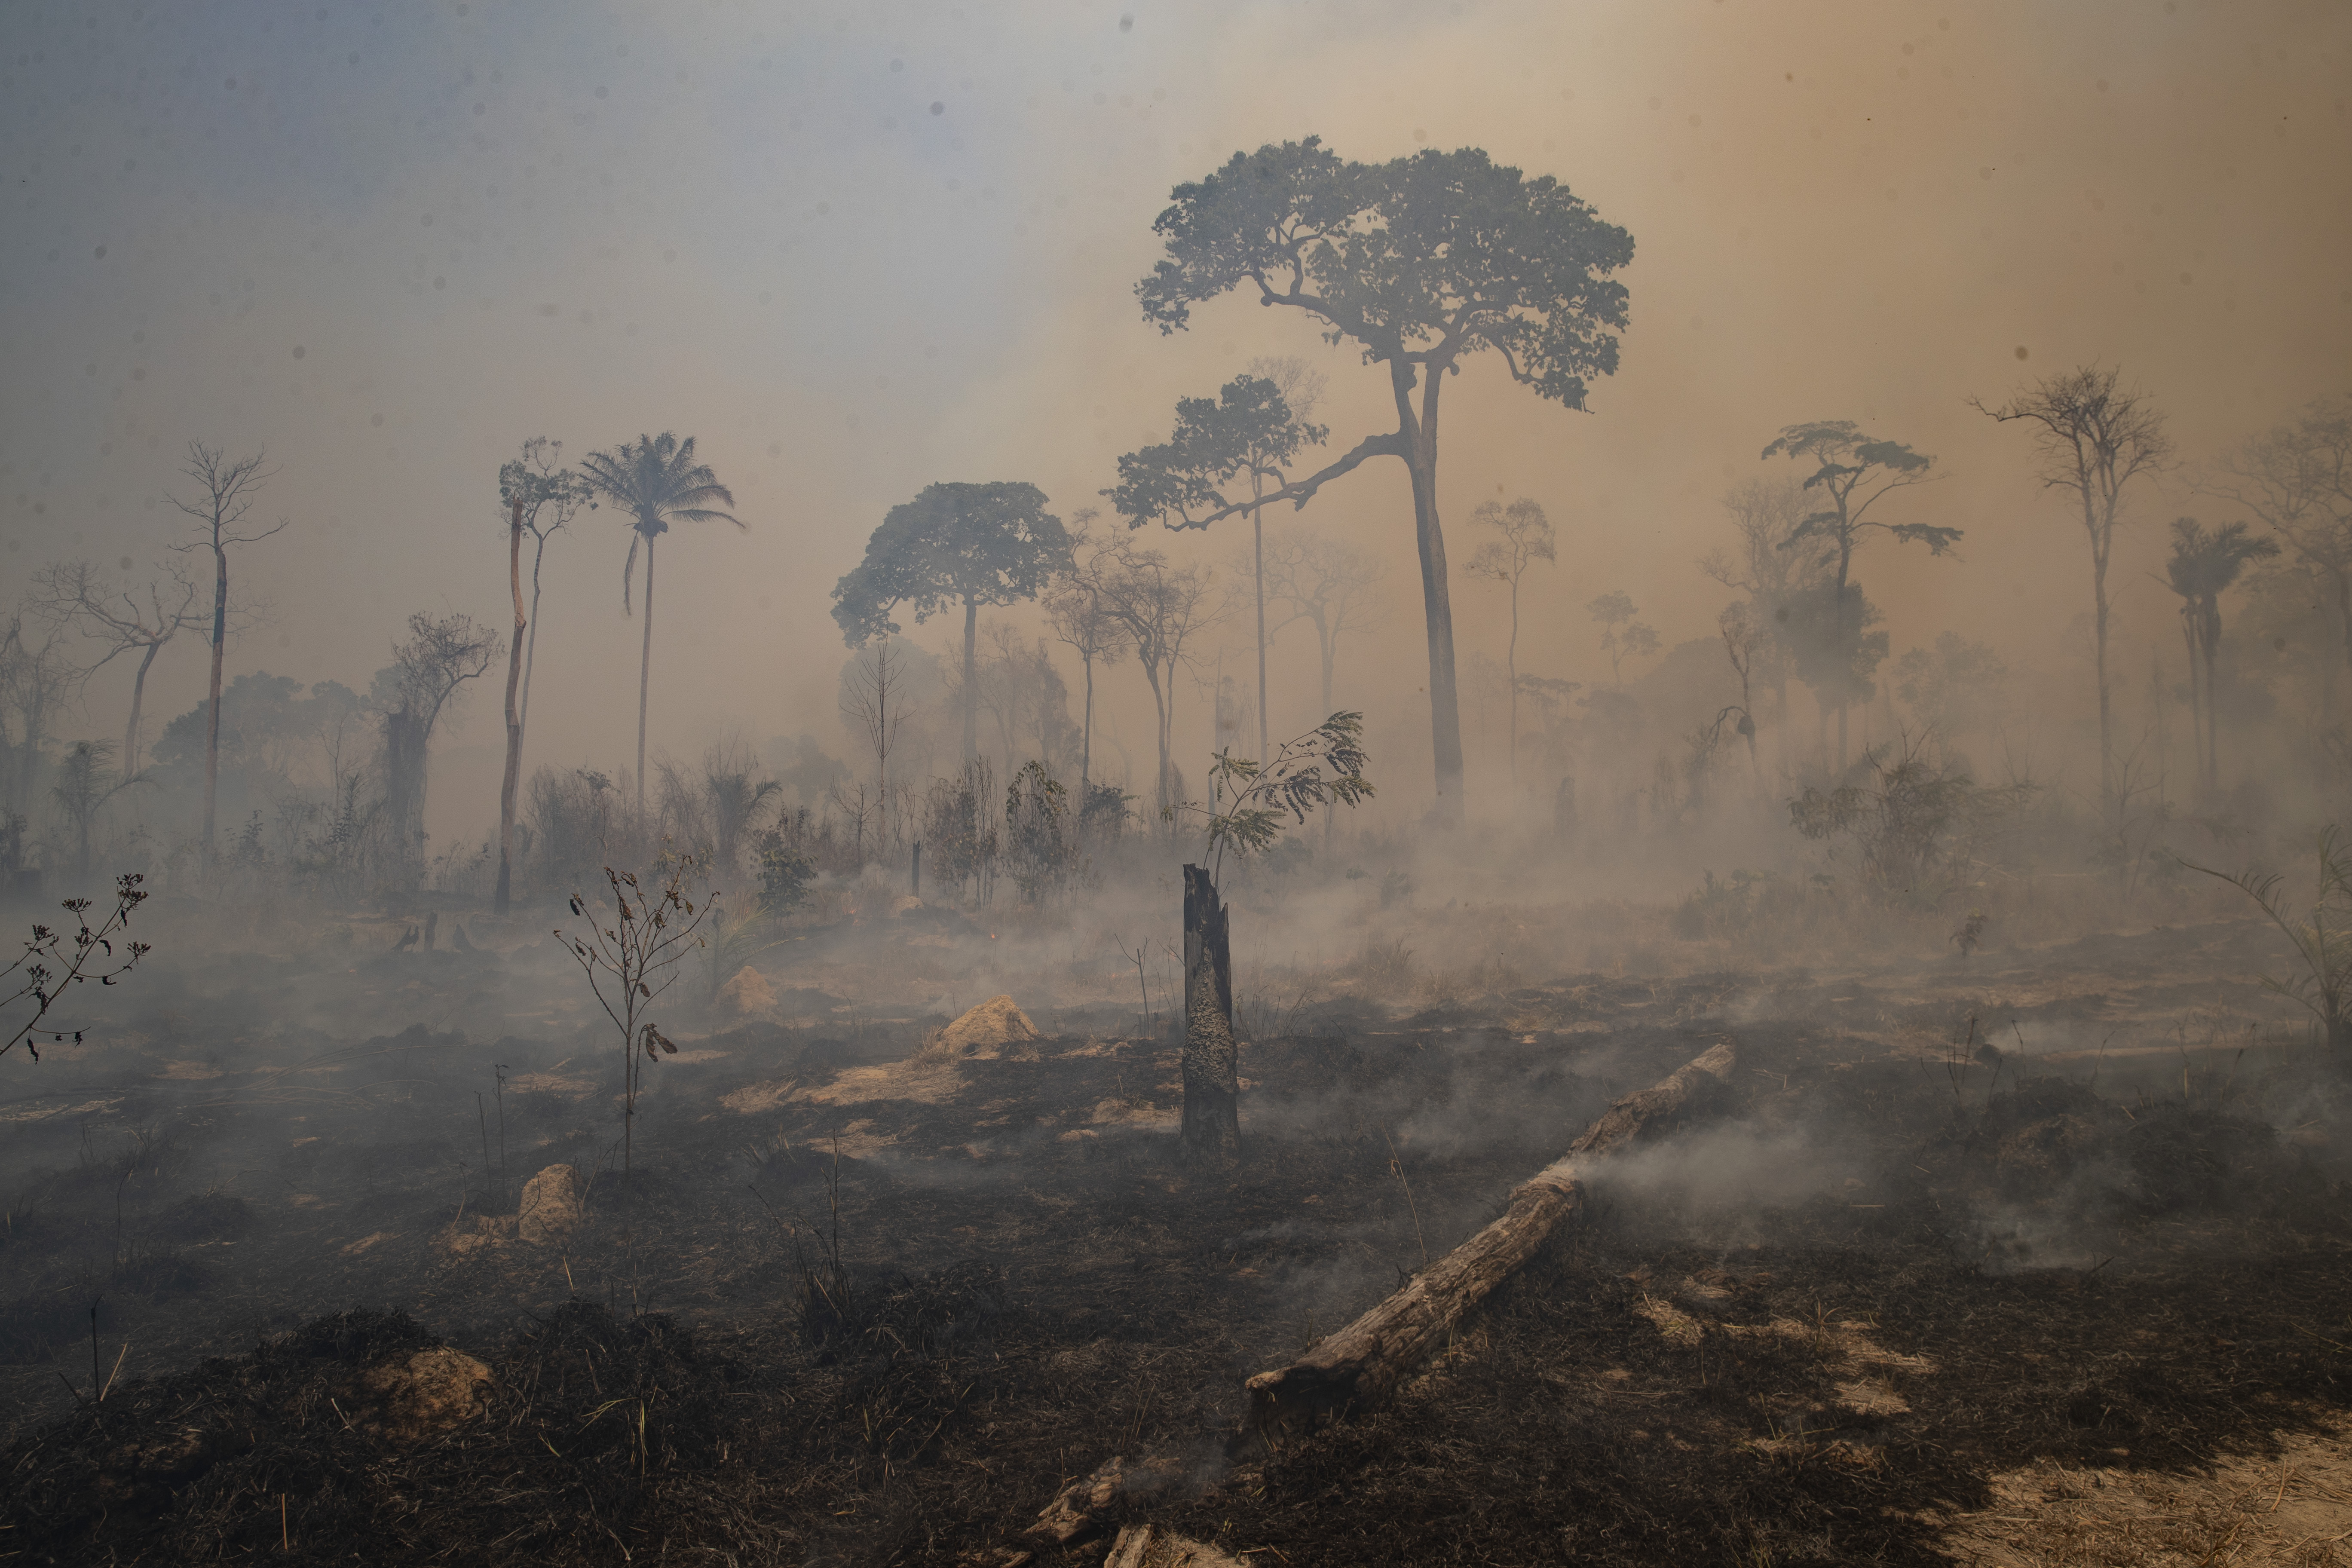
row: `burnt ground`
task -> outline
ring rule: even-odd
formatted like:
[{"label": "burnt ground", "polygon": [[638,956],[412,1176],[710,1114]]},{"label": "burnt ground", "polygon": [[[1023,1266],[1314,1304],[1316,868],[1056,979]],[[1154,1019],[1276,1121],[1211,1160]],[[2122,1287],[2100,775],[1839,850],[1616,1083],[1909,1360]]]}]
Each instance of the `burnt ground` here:
[{"label": "burnt ground", "polygon": [[[999,1058],[939,1063],[910,1056],[923,1028],[803,995],[808,1012],[714,1032],[659,1066],[620,1171],[612,1052],[586,1034],[476,1042],[423,1026],[362,1039],[321,1026],[251,1038],[220,1019],[286,1002],[291,973],[126,1031],[107,1077],[76,1061],[7,1125],[19,1154],[0,1260],[1,1562],[175,1563],[264,1553],[298,1560],[912,1563],[1099,1562],[1105,1540],[1050,1550],[1021,1533],[1061,1487],[1114,1456],[1176,1458],[1185,1480],[1119,1497],[1105,1523],[1150,1520],[1257,1563],[2005,1561],[2002,1531],[2043,1560],[2346,1562],[2352,1519],[2352,1224],[2342,1077],[2252,1002],[2241,929],[2103,939],[1961,973],[1570,978],[1414,1014],[1359,1004],[1307,1008],[1244,1054],[1244,1154],[1230,1171],[1175,1160],[1173,1043],[1119,1037],[1109,1008],[1040,1016],[1053,1037]],[[1399,1403],[1270,1453],[1234,1444],[1244,1376],[1286,1361],[1469,1233],[1615,1097],[1654,1080],[1728,1032],[1742,1047],[1738,1093],[1598,1182],[1593,1215],[1499,1294]],[[457,1417],[404,1426],[368,1376],[438,1342],[478,1356],[490,1373]],[[589,1178],[581,1227],[547,1247],[509,1234],[522,1180],[559,1161]],[[2246,1499],[2108,1527],[2076,1495],[2243,1475]],[[489,994],[509,956],[436,974],[434,994]]]}]

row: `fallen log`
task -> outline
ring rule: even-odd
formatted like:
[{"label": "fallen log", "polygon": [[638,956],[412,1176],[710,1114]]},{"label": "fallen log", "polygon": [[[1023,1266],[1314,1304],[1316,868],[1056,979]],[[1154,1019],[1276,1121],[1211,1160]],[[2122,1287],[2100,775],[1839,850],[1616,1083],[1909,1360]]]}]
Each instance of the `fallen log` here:
[{"label": "fallen log", "polygon": [[1620,1100],[1571,1144],[1568,1152],[1513,1191],[1508,1211],[1432,1265],[1347,1327],[1320,1340],[1297,1363],[1247,1379],[1250,1410],[1246,1431],[1266,1439],[1310,1430],[1322,1418],[1376,1406],[1439,1351],[1463,1318],[1535,1254],[1551,1235],[1584,1207],[1578,1170],[1632,1143],[1645,1129],[1681,1110],[1697,1091],[1728,1081],[1737,1052],[1727,1038],[1653,1087]]}]

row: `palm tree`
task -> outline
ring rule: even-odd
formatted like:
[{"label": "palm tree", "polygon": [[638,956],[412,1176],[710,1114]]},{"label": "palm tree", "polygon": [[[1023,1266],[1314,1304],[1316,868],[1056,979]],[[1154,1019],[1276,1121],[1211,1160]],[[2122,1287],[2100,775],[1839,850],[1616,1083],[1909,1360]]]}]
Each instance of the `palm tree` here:
[{"label": "palm tree", "polygon": [[625,614],[630,610],[630,589],[639,544],[644,548],[646,563],[646,602],[640,685],[640,706],[636,754],[636,797],[640,813],[644,810],[646,720],[653,623],[654,546],[673,521],[723,521],[745,530],[746,523],[709,503],[735,504],[730,491],[718,482],[711,468],[695,462],[695,438],[679,439],[667,432],[659,437],[642,436],[636,443],[624,443],[611,453],[590,453],[582,462],[586,483],[628,514],[634,535],[624,573]]},{"label": "palm tree", "polygon": [[2182,516],[2172,524],[2173,551],[2167,563],[2167,584],[2181,597],[2184,631],[2189,658],[2193,726],[2200,719],[2200,781],[2208,795],[2218,788],[2218,706],[2215,677],[2221,625],[2218,595],[2234,584],[2247,562],[2278,555],[2280,546],[2272,539],[2252,537],[2246,523],[2233,521],[2208,532],[2196,519]]}]

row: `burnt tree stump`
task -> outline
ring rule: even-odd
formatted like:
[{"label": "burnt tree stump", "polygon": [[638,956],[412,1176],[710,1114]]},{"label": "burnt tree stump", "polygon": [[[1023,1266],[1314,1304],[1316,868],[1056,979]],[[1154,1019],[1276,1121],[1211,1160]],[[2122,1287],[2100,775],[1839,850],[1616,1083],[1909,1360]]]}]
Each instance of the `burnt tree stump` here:
[{"label": "burnt tree stump", "polygon": [[1238,1152],[1238,1047],[1234,1027],[1228,913],[1206,868],[1185,865],[1183,917],[1185,1011],[1181,1067],[1183,1092],[1181,1145],[1187,1159],[1231,1160]]}]

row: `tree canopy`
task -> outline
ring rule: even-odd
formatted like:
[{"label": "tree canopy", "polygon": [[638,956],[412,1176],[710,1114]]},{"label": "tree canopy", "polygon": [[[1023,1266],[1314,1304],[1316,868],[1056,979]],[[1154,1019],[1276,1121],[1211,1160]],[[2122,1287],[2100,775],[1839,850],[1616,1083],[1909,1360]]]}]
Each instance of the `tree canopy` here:
[{"label": "tree canopy", "polygon": [[[624,442],[614,452],[593,452],[583,459],[583,480],[591,492],[607,497],[629,515],[634,536],[624,571],[625,610],[630,607],[631,583],[640,543],[648,546],[675,521],[729,521],[742,531],[749,525],[717,506],[736,504],[730,489],[718,482],[713,469],[696,460],[696,437],[678,438],[667,431],[662,437],[641,436],[635,443]],[[530,480],[530,475],[501,470],[502,487]]]},{"label": "tree canopy", "polygon": [[892,508],[869,539],[863,562],[835,585],[833,615],[851,647],[903,628],[892,616],[901,604],[911,605],[918,624],[950,606],[999,605],[1034,598],[1070,561],[1070,541],[1062,522],[1046,510],[1046,497],[1034,485],[1019,482],[932,483],[912,500]]},{"label": "tree canopy", "polygon": [[[1514,379],[1567,407],[1582,408],[1591,378],[1614,373],[1629,294],[1608,275],[1631,262],[1633,241],[1549,175],[1529,178],[1478,149],[1427,150],[1376,166],[1340,160],[1313,136],[1235,155],[1204,180],[1178,186],[1153,226],[1169,252],[1136,289],[1147,317],[1168,333],[1188,326],[1191,308],[1240,286],[1255,286],[1262,304],[1303,310],[1328,323],[1327,341],[1358,342],[1368,363],[1390,362],[1444,371],[1485,349],[1499,353]],[[1301,486],[1301,500],[1324,480],[1381,451],[1402,456],[1395,435],[1376,437]]]},{"label": "tree canopy", "polygon": [[1329,343],[1354,342],[1367,363],[1386,365],[1398,424],[1365,437],[1326,467],[1266,494],[1234,499],[1184,521],[1199,527],[1275,500],[1303,506],[1324,484],[1379,455],[1402,459],[1411,477],[1429,650],[1433,752],[1441,820],[1461,820],[1464,773],[1450,592],[1437,498],[1437,431],[1441,387],[1466,358],[1492,350],[1515,380],[1565,407],[1582,409],[1591,378],[1614,373],[1628,294],[1610,275],[1631,262],[1633,242],[1549,175],[1530,178],[1475,148],[1424,151],[1379,165],[1344,162],[1312,137],[1237,154],[1202,181],[1180,185],[1154,225],[1167,253],[1136,289],[1146,317],[1169,333],[1188,327],[1192,306],[1253,286],[1261,306],[1296,309],[1319,321]]},{"label": "tree canopy", "polygon": [[1224,385],[1216,397],[1180,398],[1171,440],[1124,455],[1118,460],[1120,484],[1103,492],[1133,527],[1157,520],[1172,530],[1202,527],[1208,515],[1230,515],[1243,498],[1227,496],[1223,488],[1237,479],[1285,483],[1287,470],[1304,447],[1321,444],[1328,431],[1297,417],[1274,380],[1245,374]]}]

